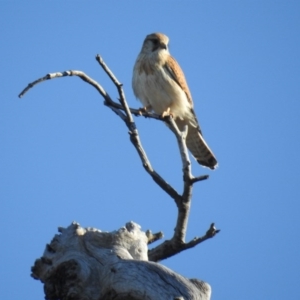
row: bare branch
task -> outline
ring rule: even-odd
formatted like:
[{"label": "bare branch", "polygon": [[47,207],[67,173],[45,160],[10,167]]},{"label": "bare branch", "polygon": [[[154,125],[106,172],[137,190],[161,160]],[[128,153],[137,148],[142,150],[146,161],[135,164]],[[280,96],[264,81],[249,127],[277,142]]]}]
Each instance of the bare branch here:
[{"label": "bare branch", "polygon": [[[188,219],[190,210],[193,184],[203,180],[208,179],[208,175],[195,177],[192,175],[191,164],[185,141],[187,134],[187,125],[182,132],[178,128],[172,116],[163,117],[151,112],[143,112],[144,118],[152,118],[160,121],[164,121],[174,134],[177,140],[180,152],[182,163],[183,179],[184,187],[181,195],[157,173],[153,168],[142,146],[139,136],[132,114],[136,116],[141,116],[140,110],[131,108],[128,106],[122,85],[118,80],[99,55],[97,55],[96,59],[105,72],[115,85],[118,91],[120,104],[114,101],[99,83],[81,71],[72,70],[68,71],[54,73],[50,73],[43,77],[36,80],[28,85],[19,95],[20,98],[30,89],[39,83],[51,79],[69,76],[77,76],[94,87],[104,99],[104,104],[114,111],[124,122],[128,128],[130,139],[138,154],[146,171],[161,189],[162,189],[173,199],[177,206],[178,210],[178,214],[173,237],[155,248],[149,251],[149,259],[155,261],[161,260],[174,255],[186,249],[193,247],[207,239],[212,237],[220,231],[214,228],[213,224],[204,236],[200,238],[196,238],[189,242],[185,243]],[[148,239],[150,243],[162,238],[162,232]]]},{"label": "bare branch", "polygon": [[195,238],[191,241],[185,244],[185,248],[184,250],[194,247],[199,244],[203,242],[208,239],[209,239],[213,237],[218,233],[221,231],[217,229],[216,228],[214,223],[212,223],[204,236]]},{"label": "bare branch", "polygon": [[[94,86],[105,100],[104,104],[109,107],[121,110],[125,110],[123,106],[113,101],[112,99],[99,83],[81,71],[71,70],[67,71],[51,73],[50,73],[45,76],[38,79],[33,82],[28,84],[28,85],[17,97],[22,98],[28,91],[39,83],[44,82],[44,81],[56,78],[70,76],[77,76],[79,77],[84,81]],[[144,112],[143,117],[147,118],[151,118],[162,121],[164,120],[158,115],[154,113],[149,112]],[[136,109],[130,108],[131,113],[135,115],[136,116],[141,116],[139,109]]]},{"label": "bare branch", "polygon": [[[157,184],[169,195],[174,199],[180,197],[176,190],[169,185],[158,173],[154,171],[141,144],[137,129],[134,122],[131,114],[131,110],[139,116],[139,110],[130,109],[127,110],[127,117],[122,113],[128,105],[125,98],[121,96],[122,102],[124,102],[124,106],[116,103],[111,98],[101,85],[94,80],[83,72],[71,70],[62,72],[50,73],[43,77],[38,79],[27,86],[19,95],[20,99],[30,88],[32,88],[39,83],[47,80],[61,77],[70,76],[77,76],[97,89],[105,101],[105,105],[111,108],[126,124],[129,130],[130,138],[131,141],[135,147],[142,161],[143,166]],[[162,118],[154,114],[150,114],[146,113],[144,117],[148,117],[162,120]],[[121,85],[114,76],[115,83]],[[107,72],[111,71],[107,68]],[[106,66],[103,61],[103,66]],[[122,96],[122,90],[121,93]]]},{"label": "bare branch", "polygon": [[26,92],[31,88],[32,88],[39,83],[43,82],[44,81],[56,78],[70,76],[77,76],[81,78],[84,81],[96,88],[103,98],[107,101],[112,101],[111,97],[108,94],[102,87],[100,84],[90,77],[83,72],[74,70],[69,70],[69,71],[50,73],[45,76],[41,78],[40,78],[33,82],[28,84],[28,85],[19,95],[20,98],[23,97]]},{"label": "bare branch", "polygon": [[[182,165],[184,185],[183,193],[175,198],[173,197],[176,203],[178,209],[178,213],[176,225],[173,237],[169,240],[167,240],[160,245],[153,249],[148,251],[149,260],[158,261],[165,259],[196,245],[196,243],[185,243],[186,234],[189,215],[191,205],[192,189],[194,183],[208,178],[208,175],[196,177],[193,176],[191,170],[191,163],[189,158],[188,151],[186,146],[185,139],[187,135],[187,127],[181,132],[178,128],[171,115],[166,117],[165,116],[165,121],[169,127],[176,136],[181,156],[182,161]],[[197,243],[199,243],[208,238],[208,237],[201,239],[203,240],[197,239]]]},{"label": "bare branch", "polygon": [[167,240],[155,248],[148,251],[148,256],[150,261],[152,261],[156,262],[170,257],[183,251],[194,247],[208,239],[214,237],[218,232],[219,234],[220,230],[217,230],[214,224],[215,223],[212,223],[207,231],[204,236],[195,238],[189,242],[187,243],[177,243],[177,244],[171,239],[172,240]]},{"label": "bare branch", "polygon": [[[158,185],[170,196],[177,202],[180,196],[173,187],[168,184],[152,167],[150,162],[142,146],[131,112],[131,110],[128,105],[125,96],[122,85],[105,63],[100,55],[97,55],[96,58],[100,65],[110,78],[117,88],[119,93],[120,99],[119,99],[123,109],[125,110],[127,116],[127,120],[126,124],[129,130],[130,138],[132,143],[136,149],[142,161],[143,166],[147,172]],[[163,120],[161,117],[158,119]],[[173,124],[177,127],[175,123]]]}]

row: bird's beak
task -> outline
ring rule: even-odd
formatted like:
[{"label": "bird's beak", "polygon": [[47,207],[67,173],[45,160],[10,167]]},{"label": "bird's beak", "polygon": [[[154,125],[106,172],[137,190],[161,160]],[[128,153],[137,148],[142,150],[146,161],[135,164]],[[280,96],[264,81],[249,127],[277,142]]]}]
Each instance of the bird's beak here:
[{"label": "bird's beak", "polygon": [[164,43],[160,43],[160,48],[163,49],[167,50],[167,45]]}]

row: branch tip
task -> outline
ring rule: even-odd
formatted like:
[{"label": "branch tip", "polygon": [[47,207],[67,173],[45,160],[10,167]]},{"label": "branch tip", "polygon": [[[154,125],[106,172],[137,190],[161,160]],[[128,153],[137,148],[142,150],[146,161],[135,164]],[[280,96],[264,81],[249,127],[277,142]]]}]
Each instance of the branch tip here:
[{"label": "branch tip", "polygon": [[191,183],[193,184],[200,181],[207,180],[209,177],[209,175],[203,175],[201,176],[194,177],[191,179]]},{"label": "branch tip", "polygon": [[219,234],[220,230],[216,229],[215,225],[213,222],[210,226],[210,227],[206,233],[206,236],[209,238],[214,237],[218,232]]},{"label": "branch tip", "polygon": [[148,239],[148,244],[150,244],[158,240],[163,238],[164,237],[163,232],[154,233],[154,234],[149,230],[147,230],[146,233],[146,235]]}]

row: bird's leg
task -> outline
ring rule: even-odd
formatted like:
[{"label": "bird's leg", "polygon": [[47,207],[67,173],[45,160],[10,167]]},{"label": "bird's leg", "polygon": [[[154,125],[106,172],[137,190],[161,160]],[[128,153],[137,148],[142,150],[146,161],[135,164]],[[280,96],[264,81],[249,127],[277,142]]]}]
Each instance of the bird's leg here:
[{"label": "bird's leg", "polygon": [[146,106],[138,109],[139,113],[141,116],[145,113],[147,113],[147,112],[152,110],[152,106],[150,104]]}]

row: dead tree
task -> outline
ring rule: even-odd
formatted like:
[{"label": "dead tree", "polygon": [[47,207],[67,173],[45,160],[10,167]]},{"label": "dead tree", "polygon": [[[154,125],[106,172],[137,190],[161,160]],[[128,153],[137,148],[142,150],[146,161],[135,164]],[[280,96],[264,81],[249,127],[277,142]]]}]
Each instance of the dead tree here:
[{"label": "dead tree", "polygon": [[141,113],[138,109],[129,108],[125,96],[122,85],[106,65],[98,54],[95,58],[117,88],[119,96],[119,103],[115,102],[104,89],[101,85],[83,72],[74,70],[49,74],[29,84],[19,95],[20,98],[30,89],[40,82],[60,77],[71,76],[77,76],[94,87],[104,99],[104,104],[119,116],[123,120],[129,131],[130,140],[137,151],[143,166],[146,171],[160,188],[164,190],[174,201],[178,210],[177,218],[173,236],[156,247],[148,251],[147,245],[163,238],[162,232],[153,234],[151,231],[143,232],[138,224],[130,222],[120,229],[110,233],[91,228],[83,228],[77,223],[72,223],[68,228],[59,228],[59,232],[47,246],[42,257],[36,260],[32,269],[32,277],[44,283],[46,299],[53,300],[59,299],[68,300],[85,300],[132,299],[136,300],[181,299],[191,300],[202,299],[210,299],[211,291],[209,284],[196,279],[188,279],[159,264],[158,262],[195,246],[208,239],[213,237],[219,232],[212,223],[206,233],[201,237],[196,237],[189,242],[185,241],[192,194],[193,184],[208,178],[208,175],[194,177],[191,171],[191,164],[185,142],[187,127],[183,131],[179,130],[171,116],[164,117],[148,112],[141,114],[146,118],[152,118],[166,123],[176,136],[182,161],[183,181],[183,193],[179,193],[160,176],[153,168],[142,146],[133,116],[140,117]]}]

